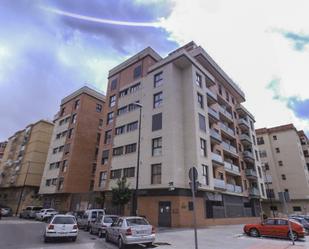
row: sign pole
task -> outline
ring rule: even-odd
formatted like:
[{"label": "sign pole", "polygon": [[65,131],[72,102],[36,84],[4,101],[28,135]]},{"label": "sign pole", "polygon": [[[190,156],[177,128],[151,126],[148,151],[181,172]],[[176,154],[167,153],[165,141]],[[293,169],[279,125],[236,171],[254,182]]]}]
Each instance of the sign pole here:
[{"label": "sign pole", "polygon": [[193,217],[194,235],[195,245],[195,249],[198,249],[197,230],[196,217],[196,208],[195,191],[197,190],[198,184],[197,180],[198,176],[197,168],[193,167],[189,169],[189,177],[191,181],[190,183],[191,187],[192,196],[193,210]]},{"label": "sign pole", "polygon": [[[286,196],[285,192],[281,192],[282,199],[284,206],[285,212],[287,216],[288,221],[289,233],[291,234],[292,244],[292,245],[296,245],[295,244],[293,233],[290,222],[289,217],[287,205],[286,200]],[[279,194],[280,196],[280,193]]]}]

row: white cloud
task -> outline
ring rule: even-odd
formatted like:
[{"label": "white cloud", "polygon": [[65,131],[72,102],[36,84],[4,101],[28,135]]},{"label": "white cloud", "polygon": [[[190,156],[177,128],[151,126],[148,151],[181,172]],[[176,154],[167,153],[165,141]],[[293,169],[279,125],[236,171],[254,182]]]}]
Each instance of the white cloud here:
[{"label": "white cloud", "polygon": [[279,125],[293,121],[299,129],[309,130],[309,122],[296,118],[292,111],[287,108],[285,104],[272,99],[273,94],[266,87],[271,80],[278,76],[281,80],[282,91],[286,97],[297,95],[303,98],[309,98],[309,91],[305,91],[309,82],[309,76],[307,69],[309,62],[309,50],[299,51],[293,50],[293,44],[279,33],[278,30],[298,33],[309,34],[309,17],[307,13],[309,6],[309,1],[284,1],[280,0],[270,1],[265,0],[255,1],[238,0],[234,1],[224,0],[183,0],[174,2],[174,8],[170,16],[162,21],[162,25],[171,33],[171,38],[182,44],[193,40],[204,48],[240,86],[245,91],[247,100],[246,105],[256,117],[256,127]]}]

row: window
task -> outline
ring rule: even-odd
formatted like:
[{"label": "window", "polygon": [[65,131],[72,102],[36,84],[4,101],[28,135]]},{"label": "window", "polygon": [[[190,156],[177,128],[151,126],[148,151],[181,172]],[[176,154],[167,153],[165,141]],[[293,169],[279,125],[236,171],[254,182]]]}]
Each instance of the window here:
[{"label": "window", "polygon": [[125,146],[125,152],[126,154],[136,152],[136,143],[132,144],[130,144]]},{"label": "window", "polygon": [[269,170],[269,164],[267,163],[264,164],[265,170]]},{"label": "window", "polygon": [[262,193],[263,197],[265,195],[265,191],[264,186],[261,182],[260,185],[260,186]]},{"label": "window", "polygon": [[199,114],[198,113],[199,119],[199,126],[200,130],[204,131],[205,133],[206,131],[206,124],[205,117],[203,115]]},{"label": "window", "polygon": [[119,116],[126,113],[128,110],[128,106],[126,106],[119,108],[117,111],[117,115]]},{"label": "window", "polygon": [[278,161],[278,165],[281,166],[283,166],[283,161]]},{"label": "window", "polygon": [[114,112],[111,112],[107,114],[107,124],[111,124],[109,123],[113,122],[113,120]]},{"label": "window", "polygon": [[49,166],[50,171],[51,170],[54,169],[54,165],[56,165],[54,163],[50,163]]},{"label": "window", "polygon": [[[138,108],[140,107],[138,106],[133,103],[128,105],[128,110],[129,112],[133,111]],[[135,102],[138,103],[138,102],[139,101]]]},{"label": "window", "polygon": [[284,189],[284,192],[289,192],[289,190],[288,189]]},{"label": "window", "polygon": [[205,178],[205,184],[208,185],[209,185],[209,170],[207,165],[202,165],[203,175]]},{"label": "window", "polygon": [[138,66],[134,68],[133,77],[135,79],[141,77],[142,73],[142,67],[143,66],[139,65]]},{"label": "window", "polygon": [[259,161],[259,159],[257,150],[255,150],[255,156],[257,161]]},{"label": "window", "polygon": [[302,210],[300,206],[293,206],[293,211],[297,212],[301,212]]},{"label": "window", "polygon": [[67,160],[63,160],[62,165],[62,169],[61,167],[62,172],[66,172],[67,167],[68,165],[67,164]]},{"label": "window", "polygon": [[199,106],[201,109],[204,109],[204,103],[203,96],[199,93],[197,93],[197,98]]},{"label": "window", "polygon": [[277,219],[276,221],[277,223],[275,224],[280,225],[288,225],[288,221],[286,220],[281,219]]},{"label": "window", "polygon": [[121,171],[123,170],[119,169],[116,169],[118,170],[111,170],[111,174],[110,178],[113,179],[121,178]]},{"label": "window", "polygon": [[196,84],[200,87],[202,87],[202,78],[200,74],[196,73]]},{"label": "window", "polygon": [[99,145],[101,137],[101,134],[99,133],[97,133],[96,144]]},{"label": "window", "polygon": [[231,96],[232,103],[235,104],[235,99],[232,97]]},{"label": "window", "polygon": [[159,113],[152,116],[152,131],[154,131],[161,130],[162,128],[162,113]]},{"label": "window", "polygon": [[60,162],[56,162],[55,164],[55,168],[58,169],[60,166]]},{"label": "window", "polygon": [[56,135],[56,139],[60,139],[61,135],[61,133],[59,133]]},{"label": "window", "polygon": [[138,121],[137,121],[127,124],[127,132],[130,132],[136,130],[138,127]]},{"label": "window", "polygon": [[89,191],[93,191],[94,185],[94,180],[90,180]]},{"label": "window", "polygon": [[275,198],[275,196],[274,189],[266,189],[267,198]]},{"label": "window", "polygon": [[96,104],[96,110],[97,112],[101,112],[102,110],[102,105],[100,104]]},{"label": "window", "polygon": [[80,104],[80,100],[79,99],[75,101],[74,108],[75,110],[79,108]]},{"label": "window", "polygon": [[256,144],[256,139],[254,135],[252,135],[252,139],[255,146]]},{"label": "window", "polygon": [[252,121],[250,120],[249,124],[250,122],[250,127],[253,132],[254,130],[254,126]]},{"label": "window", "polygon": [[64,148],[64,146],[60,146],[58,149],[58,152],[62,152]]},{"label": "window", "polygon": [[260,150],[259,152],[260,158],[264,158],[267,157],[267,153],[266,150]]},{"label": "window", "polygon": [[111,82],[111,91],[115,90],[117,87],[117,79],[113,79]]},{"label": "window", "polygon": [[264,138],[262,137],[257,137],[257,144],[259,145],[264,144]]},{"label": "window", "polygon": [[135,173],[135,168],[133,167],[129,167],[131,168],[124,168],[123,171],[123,176],[127,178],[130,177],[134,177]]},{"label": "window", "polygon": [[275,225],[275,220],[273,219],[267,219],[265,222],[266,225]]},{"label": "window", "polygon": [[151,184],[161,184],[161,168],[162,168],[161,164],[152,164],[151,167]]},{"label": "window", "polygon": [[113,148],[113,156],[118,156],[123,154],[123,146],[115,148]]},{"label": "window", "polygon": [[206,144],[206,140],[205,140],[201,138],[200,139],[200,143],[201,155],[205,157],[207,156]]},{"label": "window", "polygon": [[73,130],[73,128],[72,128],[68,130],[68,137],[69,139],[72,138]]},{"label": "window", "polygon": [[46,186],[50,186],[51,182],[51,179],[47,179],[45,184]]},{"label": "window", "polygon": [[273,211],[278,211],[278,207],[276,206],[270,206],[270,210]]},{"label": "window", "polygon": [[68,131],[66,130],[67,131],[63,131],[61,134],[62,137],[65,137]]},{"label": "window", "polygon": [[51,184],[54,186],[58,185],[57,184],[57,178],[53,178]]},{"label": "window", "polygon": [[158,137],[160,138],[156,138],[152,139],[152,156],[158,156],[162,154],[162,137]]},{"label": "window", "polygon": [[104,188],[106,183],[107,176],[107,172],[106,171],[102,171],[101,173],[100,171],[99,181],[98,185],[99,187]]},{"label": "window", "polygon": [[188,204],[188,209],[189,211],[193,211],[194,210],[194,206],[192,201],[189,201]]},{"label": "window", "polygon": [[116,102],[116,95],[112,95],[111,97],[110,95],[109,103],[109,107],[111,107],[115,106]]},{"label": "window", "polygon": [[71,120],[71,124],[75,124],[76,122],[76,118],[77,114],[73,114]]},{"label": "window", "polygon": [[161,86],[163,83],[163,73],[161,72],[154,75],[154,88]]},{"label": "window", "polygon": [[276,153],[280,153],[280,148],[277,147],[276,149],[275,147]]},{"label": "window", "polygon": [[112,134],[112,130],[109,130],[105,132],[104,143],[105,144],[109,144],[111,142]]},{"label": "window", "polygon": [[273,140],[277,140],[277,136],[275,135],[273,135]]},{"label": "window", "polygon": [[58,190],[62,190],[63,189],[64,179],[63,178],[59,178],[58,183]]},{"label": "window", "polygon": [[260,178],[262,178],[261,167],[260,166],[256,167],[258,168],[258,173]]},{"label": "window", "polygon": [[58,152],[58,148],[54,148],[53,150],[53,154],[56,154]]},{"label": "window", "polygon": [[103,119],[99,119],[99,126],[98,124],[99,129],[103,128]]},{"label": "window", "polygon": [[281,175],[282,180],[286,180],[286,175],[284,174]]},{"label": "window", "polygon": [[127,95],[128,93],[128,89],[125,89],[119,92],[119,97],[123,97]]},{"label": "window", "polygon": [[60,112],[60,116],[63,116],[65,112],[65,107],[63,107]]},{"label": "window", "polygon": [[115,135],[120,135],[125,133],[125,125],[118,127],[115,129]]},{"label": "window", "polygon": [[64,148],[64,153],[67,154],[69,153],[70,149],[70,143],[69,143],[65,145]]},{"label": "window", "polygon": [[140,83],[136,84],[130,87],[130,93],[133,93],[139,90],[140,86]]},{"label": "window", "polygon": [[244,170],[245,169],[244,166],[244,162],[243,161],[239,162],[241,163],[241,169]]},{"label": "window", "polygon": [[222,86],[220,85],[218,85],[219,94],[222,95]]},{"label": "window", "polygon": [[104,150],[102,151],[102,155],[101,164],[103,165],[107,163],[108,162],[109,154],[109,150]]},{"label": "window", "polygon": [[153,99],[153,108],[157,108],[161,106],[163,102],[162,92],[158,92],[160,93],[154,94]]},{"label": "window", "polygon": [[230,102],[229,101],[229,94],[226,90],[226,101]]}]

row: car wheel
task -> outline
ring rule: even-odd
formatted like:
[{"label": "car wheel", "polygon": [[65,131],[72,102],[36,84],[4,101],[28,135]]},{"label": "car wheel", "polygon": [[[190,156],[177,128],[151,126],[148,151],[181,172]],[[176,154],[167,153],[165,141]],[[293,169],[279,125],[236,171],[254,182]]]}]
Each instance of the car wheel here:
[{"label": "car wheel", "polygon": [[91,226],[89,229],[89,233],[92,234],[93,234],[93,231]]},{"label": "car wheel", "polygon": [[260,236],[259,232],[256,228],[252,228],[251,230],[250,228],[249,235],[252,237],[259,237]]},{"label": "car wheel", "polygon": [[106,242],[110,242],[109,236],[107,232],[106,232],[105,236],[105,240]]},{"label": "car wheel", "polygon": [[100,228],[98,232],[98,237],[102,238],[103,236],[102,230]]},{"label": "car wheel", "polygon": [[298,234],[297,233],[293,231],[292,233],[289,232],[288,236],[290,240],[294,239],[292,240],[297,241],[298,237]]},{"label": "car wheel", "polygon": [[151,247],[152,247],[153,243],[152,245],[152,242],[148,243],[145,244],[146,248]]},{"label": "car wheel", "polygon": [[89,223],[88,223],[85,228],[85,231],[89,231],[90,227]]},{"label": "car wheel", "polygon": [[123,242],[122,238],[119,238],[118,241],[118,248],[121,249],[125,249],[125,244]]},{"label": "car wheel", "polygon": [[44,242],[46,243],[50,242],[50,238],[49,238],[45,236],[44,237]]},{"label": "car wheel", "polygon": [[72,240],[74,243],[76,241],[77,237],[73,237]]}]

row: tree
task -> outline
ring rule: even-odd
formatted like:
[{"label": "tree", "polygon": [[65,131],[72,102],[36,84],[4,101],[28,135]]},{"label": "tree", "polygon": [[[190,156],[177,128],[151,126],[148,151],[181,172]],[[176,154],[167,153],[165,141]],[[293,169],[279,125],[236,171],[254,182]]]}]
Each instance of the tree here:
[{"label": "tree", "polygon": [[124,207],[130,200],[132,195],[132,191],[129,188],[129,183],[127,183],[127,179],[124,177],[122,178],[117,180],[116,187],[112,188],[112,200],[113,204],[119,207],[120,207],[120,212],[122,215],[124,211]]}]

